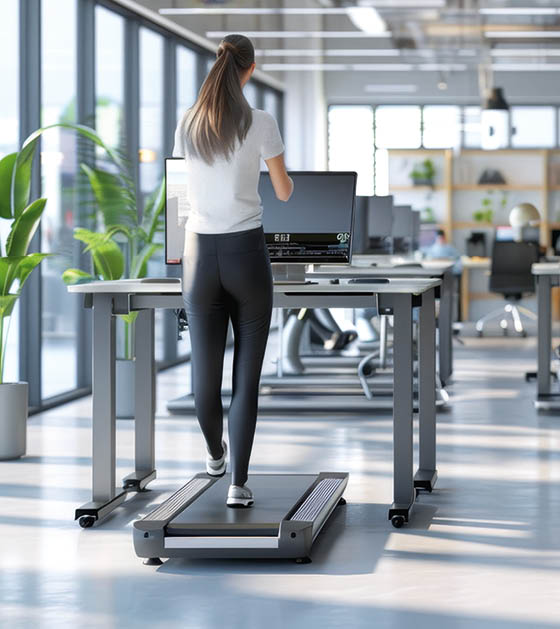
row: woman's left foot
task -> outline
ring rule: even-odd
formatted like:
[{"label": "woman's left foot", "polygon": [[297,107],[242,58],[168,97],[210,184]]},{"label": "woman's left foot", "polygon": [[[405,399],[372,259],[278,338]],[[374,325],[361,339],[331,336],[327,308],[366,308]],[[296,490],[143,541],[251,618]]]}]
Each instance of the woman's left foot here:
[{"label": "woman's left foot", "polygon": [[222,476],[225,474],[226,470],[227,445],[225,441],[222,441],[223,455],[218,459],[213,459],[210,453],[207,454],[206,467],[208,475],[216,477]]},{"label": "woman's left foot", "polygon": [[226,504],[228,507],[235,508],[248,508],[253,506],[254,502],[252,491],[248,487],[244,486],[230,485]]}]

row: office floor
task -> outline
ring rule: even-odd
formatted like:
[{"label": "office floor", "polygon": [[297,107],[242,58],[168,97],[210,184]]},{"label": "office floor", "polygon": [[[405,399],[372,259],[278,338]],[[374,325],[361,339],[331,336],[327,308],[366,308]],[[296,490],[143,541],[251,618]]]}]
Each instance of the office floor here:
[{"label": "office floor", "polygon": [[[309,472],[326,469],[350,471],[347,506],[341,508],[317,541],[310,566],[287,562],[195,561],[170,560],[158,568],[143,566],[132,550],[131,523],[202,467],[204,448],[193,418],[168,417],[164,401],[181,393],[187,367],[167,371],[158,378],[157,458],[159,479],[151,485],[154,490],[133,500],[99,528],[82,530],[72,520],[74,507],[89,499],[90,465],[90,398],[33,417],[30,421],[28,456],[19,462],[0,462],[0,627],[90,628],[156,627],[256,629],[349,627],[356,628],[534,629],[560,626],[560,416],[538,416],[531,405],[536,385],[524,383],[523,372],[534,368],[535,337],[527,339],[467,338],[456,354],[456,383],[450,389],[452,409],[439,415],[439,484],[433,495],[421,495],[412,523],[398,531],[384,519],[391,494],[391,423],[390,416],[264,417],[259,424],[252,469],[261,472]],[[132,424],[123,420],[118,427],[118,477],[125,476],[132,464]]]}]

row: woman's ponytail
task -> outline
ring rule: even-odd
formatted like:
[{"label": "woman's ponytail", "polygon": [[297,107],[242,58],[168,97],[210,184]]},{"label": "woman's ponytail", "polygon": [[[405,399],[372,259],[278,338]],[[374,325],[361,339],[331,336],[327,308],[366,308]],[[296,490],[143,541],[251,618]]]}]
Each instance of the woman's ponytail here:
[{"label": "woman's ponytail", "polygon": [[236,140],[244,141],[252,122],[252,112],[241,88],[240,75],[254,63],[254,49],[250,40],[244,36],[233,34],[224,38],[218,47],[216,60],[201,88],[198,98],[192,109],[187,112],[184,122],[188,152],[204,160],[207,164],[212,164],[217,157],[229,158],[235,149]]}]

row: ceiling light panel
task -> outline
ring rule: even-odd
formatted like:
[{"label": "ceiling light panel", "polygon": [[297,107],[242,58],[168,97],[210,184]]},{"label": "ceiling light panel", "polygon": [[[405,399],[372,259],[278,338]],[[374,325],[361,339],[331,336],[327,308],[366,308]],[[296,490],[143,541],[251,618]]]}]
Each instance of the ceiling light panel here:
[{"label": "ceiling light panel", "polygon": [[[310,38],[387,38],[392,37],[392,33],[388,31],[383,33],[375,34],[365,33],[361,31],[242,31],[242,34],[250,38],[301,38],[305,39]],[[205,36],[211,39],[221,39],[230,33],[230,31],[207,31]]]},{"label": "ceiling light panel", "polygon": [[[268,8],[259,7],[253,8],[240,8],[215,7],[211,8],[165,8],[159,9],[159,13],[163,15],[187,15],[191,16],[202,15],[320,15],[343,15],[347,13],[347,8],[330,7],[306,8],[276,8],[272,7]],[[395,9],[402,8],[424,10],[422,9],[445,8],[445,0],[377,0],[371,3],[371,7],[377,9]],[[359,8],[371,8],[368,6],[363,6]]]},{"label": "ceiling light panel", "polygon": [[560,31],[551,30],[543,31],[523,31],[511,30],[509,31],[486,31],[484,35],[488,38],[497,39],[539,39],[560,38]]}]

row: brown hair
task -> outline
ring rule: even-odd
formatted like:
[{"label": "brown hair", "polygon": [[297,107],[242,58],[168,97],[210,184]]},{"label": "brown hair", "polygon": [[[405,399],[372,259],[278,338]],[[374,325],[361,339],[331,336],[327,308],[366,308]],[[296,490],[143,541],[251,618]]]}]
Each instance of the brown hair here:
[{"label": "brown hair", "polygon": [[200,90],[198,98],[192,108],[186,113],[183,127],[186,133],[186,141],[189,153],[202,159],[208,164],[212,164],[217,156],[222,156],[228,159],[234,151],[237,138],[241,142],[245,139],[252,122],[252,111],[243,93],[239,76],[254,63],[254,46],[247,37],[237,34],[232,34],[225,37],[220,44],[217,51],[217,58]]}]

